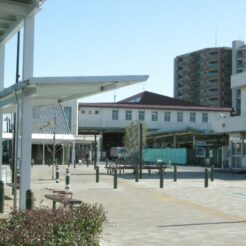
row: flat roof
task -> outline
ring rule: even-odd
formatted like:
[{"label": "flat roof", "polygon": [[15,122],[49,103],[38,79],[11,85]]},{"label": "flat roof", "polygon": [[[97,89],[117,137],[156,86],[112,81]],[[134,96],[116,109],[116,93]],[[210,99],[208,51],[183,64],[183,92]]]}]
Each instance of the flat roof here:
[{"label": "flat roof", "polygon": [[34,77],[22,82],[13,85],[5,89],[0,92],[0,108],[2,111],[5,109],[15,108],[17,103],[16,97],[22,93],[26,96],[32,96],[33,101],[34,105],[49,105],[62,102],[76,99],[100,93],[130,85],[144,81],[148,79],[149,75],[120,75],[118,76],[86,76],[64,77]]}]

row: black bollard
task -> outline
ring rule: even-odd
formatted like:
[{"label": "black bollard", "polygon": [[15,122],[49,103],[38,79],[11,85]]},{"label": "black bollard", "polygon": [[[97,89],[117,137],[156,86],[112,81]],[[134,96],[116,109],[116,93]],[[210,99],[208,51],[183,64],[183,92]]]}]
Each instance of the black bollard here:
[{"label": "black bollard", "polygon": [[162,166],[161,164],[160,171],[160,188],[163,188],[164,185],[164,181],[163,183],[164,179],[164,171]]},{"label": "black bollard", "polygon": [[214,165],[211,165],[211,174],[210,175],[211,181],[214,181]]},{"label": "black bollard", "polygon": [[174,165],[174,174],[173,179],[175,183],[177,180],[177,167],[178,166]]},{"label": "black bollard", "polygon": [[139,182],[139,172],[138,165],[136,165],[135,168],[135,182]]},{"label": "black bollard", "polygon": [[117,189],[117,169],[114,169],[114,189]]},{"label": "black bollard", "polygon": [[207,188],[208,186],[208,170],[209,169],[205,168],[204,181],[204,187]]},{"label": "black bollard", "polygon": [[66,170],[65,185],[65,189],[68,190],[70,189],[70,172],[68,167]]},{"label": "black bollard", "polygon": [[59,167],[60,166],[56,165],[56,183],[59,183]]},{"label": "black bollard", "polygon": [[0,181],[0,213],[4,213],[4,185],[3,181]]},{"label": "black bollard", "polygon": [[26,209],[28,210],[32,210],[33,208],[33,194],[31,190],[30,189],[26,191]]},{"label": "black bollard", "polygon": [[99,166],[96,166],[96,183],[99,183]]}]

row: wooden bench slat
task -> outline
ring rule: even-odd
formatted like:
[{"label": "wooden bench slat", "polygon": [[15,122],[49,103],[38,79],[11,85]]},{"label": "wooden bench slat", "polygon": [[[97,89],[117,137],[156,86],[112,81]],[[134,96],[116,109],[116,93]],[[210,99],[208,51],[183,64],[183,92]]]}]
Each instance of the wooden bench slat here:
[{"label": "wooden bench slat", "polygon": [[[81,200],[75,199],[71,197],[71,193],[72,194],[71,192],[67,192],[63,191],[65,192],[55,192],[52,194],[46,194],[45,197],[46,198],[53,201],[53,209],[55,209],[56,205],[55,207],[56,202],[60,203],[64,205],[65,208],[67,206],[65,205],[70,205],[70,209],[73,205],[81,204],[82,202]],[[66,197],[67,193],[68,195],[69,193],[70,197]]]}]

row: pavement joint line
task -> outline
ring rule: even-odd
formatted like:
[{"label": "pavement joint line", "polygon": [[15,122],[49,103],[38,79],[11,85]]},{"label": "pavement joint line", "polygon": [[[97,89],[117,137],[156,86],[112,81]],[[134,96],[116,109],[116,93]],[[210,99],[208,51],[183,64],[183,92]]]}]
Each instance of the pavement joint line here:
[{"label": "pavement joint line", "polygon": [[[198,204],[191,202],[187,200],[182,199],[169,195],[161,193],[161,195],[157,189],[155,193],[154,193],[161,201],[170,202],[176,202],[176,203],[190,208],[195,209],[201,212],[203,212],[212,216],[216,217],[220,219],[229,220],[229,221],[246,223],[246,222],[245,218],[241,218],[236,216],[230,215],[220,211],[202,206]],[[135,183],[124,182],[125,185],[128,186],[133,187]]]},{"label": "pavement joint line", "polygon": [[205,207],[195,203],[182,199],[168,195],[161,194],[160,196],[159,194],[159,199],[162,201],[176,202],[178,204],[185,206],[189,208],[195,209],[199,211],[203,212],[218,218],[228,220],[235,222],[239,222],[246,223],[246,222],[245,218],[241,218],[236,216],[227,214],[223,212],[213,209]]}]

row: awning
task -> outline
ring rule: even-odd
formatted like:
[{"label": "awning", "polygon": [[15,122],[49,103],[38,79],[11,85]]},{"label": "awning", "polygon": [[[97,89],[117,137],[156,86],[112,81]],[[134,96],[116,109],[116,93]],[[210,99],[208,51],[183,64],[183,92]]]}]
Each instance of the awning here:
[{"label": "awning", "polygon": [[8,112],[15,109],[17,102],[17,97],[21,97],[21,95],[27,96],[31,96],[33,100],[33,105],[49,105],[80,98],[119,88],[148,80],[149,75],[125,75],[123,76],[90,76],[68,77],[37,77],[31,78],[25,81],[11,86],[7,88],[0,92],[0,108],[4,113],[4,108],[6,112]]}]

